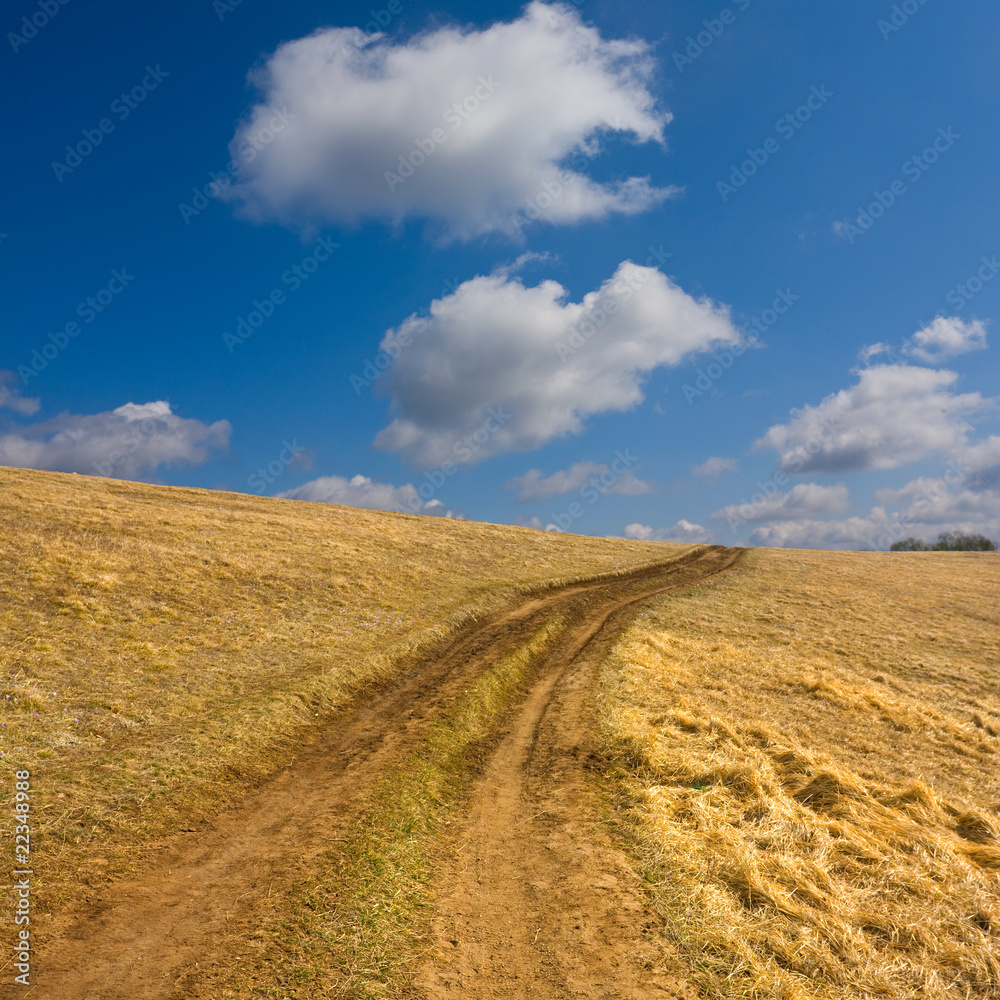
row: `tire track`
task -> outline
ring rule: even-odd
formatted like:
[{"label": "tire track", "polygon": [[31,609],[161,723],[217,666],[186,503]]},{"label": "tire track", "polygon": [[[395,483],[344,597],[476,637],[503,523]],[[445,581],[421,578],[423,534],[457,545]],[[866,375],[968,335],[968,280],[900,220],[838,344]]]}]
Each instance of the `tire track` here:
[{"label": "tire track", "polygon": [[[510,763],[499,771],[495,794],[518,798],[523,781],[536,781],[531,772],[551,736],[541,723],[552,714],[545,710],[572,695],[564,680],[566,668],[595,637],[613,629],[615,621],[630,605],[662,591],[688,585],[730,565],[740,553],[716,547],[700,547],[677,560],[612,579],[586,581],[542,592],[496,619],[459,630],[442,654],[414,663],[395,684],[371,696],[363,696],[325,723],[326,732],[293,763],[240,805],[223,813],[195,836],[181,833],[164,842],[139,878],[107,887],[105,898],[55,922],[53,940],[37,955],[38,994],[52,1000],[149,1000],[155,998],[211,996],[200,984],[207,971],[231,968],[247,953],[246,941],[256,932],[261,903],[308,873],[311,859],[327,851],[360,815],[367,790],[418,746],[471,681],[557,613],[570,621],[566,644],[548,664],[515,717],[515,727],[500,745],[486,777],[504,757],[509,740],[527,724],[533,750],[525,757],[521,743]],[[565,733],[552,732],[553,748],[562,747]],[[488,989],[471,995],[528,995],[515,993],[490,993]],[[477,812],[474,799],[471,822],[475,828]]]},{"label": "tire track", "polygon": [[640,878],[602,828],[602,803],[594,773],[601,755],[593,702],[594,682],[603,657],[633,606],[655,595],[686,586],[732,566],[742,551],[722,550],[713,562],[696,564],[676,582],[621,602],[575,627],[565,647],[550,662],[523,703],[471,799],[468,821],[454,834],[452,858],[440,867],[444,886],[433,927],[433,944],[417,976],[418,987],[426,998],[531,998],[535,1000],[568,1000],[572,998],[694,998],[696,994],[677,973],[678,964],[645,906]]}]

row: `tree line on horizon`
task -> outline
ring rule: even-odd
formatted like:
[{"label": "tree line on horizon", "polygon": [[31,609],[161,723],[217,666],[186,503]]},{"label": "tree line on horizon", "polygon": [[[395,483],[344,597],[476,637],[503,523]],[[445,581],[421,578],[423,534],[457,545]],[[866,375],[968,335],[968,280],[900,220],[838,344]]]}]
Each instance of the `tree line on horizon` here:
[{"label": "tree line on horizon", "polygon": [[936,542],[928,544],[912,536],[894,543],[890,547],[890,551],[995,551],[997,547],[996,543],[981,534],[969,534],[956,531],[941,533]]}]

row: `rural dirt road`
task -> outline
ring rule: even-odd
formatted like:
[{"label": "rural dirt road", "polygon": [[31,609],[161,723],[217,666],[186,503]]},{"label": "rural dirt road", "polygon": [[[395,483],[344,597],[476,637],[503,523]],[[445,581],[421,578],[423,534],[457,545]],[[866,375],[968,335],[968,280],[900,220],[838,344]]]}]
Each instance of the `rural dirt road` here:
[{"label": "rural dirt road", "polygon": [[601,825],[601,797],[594,769],[600,749],[594,723],[593,684],[603,653],[641,600],[692,584],[731,567],[743,551],[703,545],[679,560],[604,581],[584,582],[543,592],[494,620],[473,624],[455,635],[444,653],[411,666],[395,684],[373,696],[361,697],[326,723],[323,733],[291,766],[198,832],[176,835],[160,847],[136,880],[109,885],[103,896],[56,920],[50,942],[36,957],[37,996],[52,1000],[137,1000],[213,997],[218,973],[243,959],[260,914],[357,820],[367,790],[416,748],[472,681],[557,614],[567,622],[557,646],[534,671],[527,695],[510,712],[474,785],[461,821],[453,824],[440,852],[431,943],[414,974],[411,996],[433,998],[658,998],[695,996],[670,972],[671,960],[645,907],[639,878]]}]

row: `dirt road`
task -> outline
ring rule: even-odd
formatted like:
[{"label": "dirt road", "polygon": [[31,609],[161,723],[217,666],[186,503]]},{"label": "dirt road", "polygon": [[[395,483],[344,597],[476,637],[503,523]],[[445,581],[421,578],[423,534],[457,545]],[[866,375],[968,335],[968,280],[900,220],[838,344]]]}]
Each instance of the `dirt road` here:
[{"label": "dirt road", "polygon": [[97,904],[61,920],[57,940],[36,957],[38,995],[51,1000],[144,1000],[173,997],[207,997],[207,973],[240,961],[262,905],[281,891],[356,820],[365,791],[422,741],[472,680],[557,614],[567,623],[557,648],[534,673],[528,695],[510,714],[486,768],[471,791],[466,817],[442,848],[432,946],[415,974],[414,991],[427,997],[623,998],[688,996],[686,987],[669,975],[669,962],[644,907],[638,878],[601,828],[599,794],[588,764],[598,752],[591,701],[594,675],[602,654],[636,603],[662,592],[687,586],[733,565],[742,550],[701,547],[678,561],[608,581],[586,582],[543,593],[497,619],[465,628],[442,655],[414,665],[396,685],[341,712],[302,756],[240,806],[221,815],[206,830],[172,837],[138,880],[112,886]]}]

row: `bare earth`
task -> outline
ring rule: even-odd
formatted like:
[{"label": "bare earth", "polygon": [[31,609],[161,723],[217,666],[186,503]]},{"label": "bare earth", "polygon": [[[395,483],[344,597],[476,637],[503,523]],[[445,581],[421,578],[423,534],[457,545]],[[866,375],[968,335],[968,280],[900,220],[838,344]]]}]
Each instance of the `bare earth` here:
[{"label": "bare earth", "polygon": [[432,943],[415,974],[414,993],[427,997],[638,998],[695,996],[670,970],[676,967],[647,909],[639,878],[602,828],[591,691],[600,657],[638,601],[723,571],[739,558],[740,550],[704,547],[673,563],[631,574],[613,582],[581,583],[542,594],[513,612],[463,630],[444,654],[413,666],[398,684],[336,716],[297,761],[244,802],[201,829],[178,835],[162,845],[138,880],[112,886],[51,926],[48,944],[37,956],[37,995],[52,999],[211,997],[211,981],[243,958],[259,913],[299,875],[310,858],[328,850],[356,818],[369,789],[422,740],[473,679],[558,613],[570,623],[559,646],[535,672],[528,696],[515,708],[470,797],[467,815],[442,848]]}]

